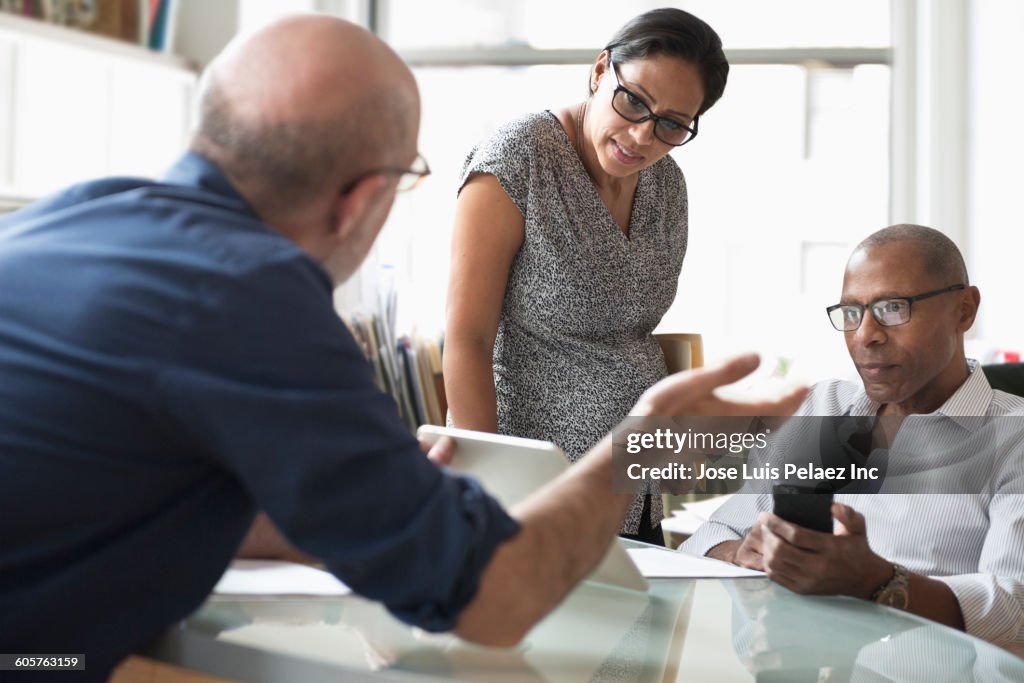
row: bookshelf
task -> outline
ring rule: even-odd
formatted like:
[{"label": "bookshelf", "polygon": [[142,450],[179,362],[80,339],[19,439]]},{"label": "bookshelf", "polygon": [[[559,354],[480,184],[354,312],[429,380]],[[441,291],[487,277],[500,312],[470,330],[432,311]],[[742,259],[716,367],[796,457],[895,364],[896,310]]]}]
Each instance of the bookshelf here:
[{"label": "bookshelf", "polygon": [[155,52],[130,43],[0,12],[0,210],[9,210],[74,182],[112,174],[153,176],[161,173],[184,149],[192,119],[192,100],[198,80],[197,70],[191,62],[170,54]]}]

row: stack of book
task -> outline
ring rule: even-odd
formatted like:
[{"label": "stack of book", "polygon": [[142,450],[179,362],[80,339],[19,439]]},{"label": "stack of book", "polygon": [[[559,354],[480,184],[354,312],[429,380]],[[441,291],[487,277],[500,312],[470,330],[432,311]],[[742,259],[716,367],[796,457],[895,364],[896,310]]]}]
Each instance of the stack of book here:
[{"label": "stack of book", "polygon": [[378,387],[394,399],[404,422],[413,431],[422,424],[444,425],[447,411],[441,364],[443,339],[415,334],[403,334],[397,337],[389,315],[355,313],[344,317],[345,321],[373,369]]}]

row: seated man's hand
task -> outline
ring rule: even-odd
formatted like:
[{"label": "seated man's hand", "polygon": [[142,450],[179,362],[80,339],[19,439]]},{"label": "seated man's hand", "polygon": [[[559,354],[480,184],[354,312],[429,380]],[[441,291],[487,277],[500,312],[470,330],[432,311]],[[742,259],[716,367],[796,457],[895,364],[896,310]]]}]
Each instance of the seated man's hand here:
[{"label": "seated man's hand", "polygon": [[762,542],[762,525],[759,519],[740,543],[736,551],[733,561],[737,565],[760,571],[764,571]]},{"label": "seated man's hand", "polygon": [[741,540],[727,541],[719,544],[710,549],[706,554],[707,556],[748,568],[764,572],[762,544],[762,520],[760,516],[745,537]]},{"label": "seated man's hand", "polygon": [[823,595],[848,595],[866,599],[892,575],[892,564],[873,552],[868,543],[864,517],[846,505],[833,504],[832,515],[841,524],[834,534],[813,531],[786,521],[772,513],[762,512],[757,522],[761,530],[761,545],[763,569],[772,580],[797,593]]}]

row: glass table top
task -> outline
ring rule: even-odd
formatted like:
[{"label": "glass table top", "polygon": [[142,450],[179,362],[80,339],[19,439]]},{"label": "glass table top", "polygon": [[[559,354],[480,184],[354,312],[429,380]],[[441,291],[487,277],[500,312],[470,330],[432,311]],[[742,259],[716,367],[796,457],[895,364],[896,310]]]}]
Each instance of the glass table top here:
[{"label": "glass table top", "polygon": [[213,596],[199,610],[156,642],[147,654],[178,665],[229,678],[250,681],[394,680],[399,681],[529,681],[559,683],[582,681],[626,681],[670,683],[674,681],[756,682],[893,681],[1024,681],[1024,660],[988,643],[911,615],[851,598],[798,596],[762,578],[721,580],[652,579],[648,594],[584,582],[515,649],[479,648],[448,634],[431,634],[398,622],[380,605],[355,596],[335,598],[267,598],[241,599]]}]

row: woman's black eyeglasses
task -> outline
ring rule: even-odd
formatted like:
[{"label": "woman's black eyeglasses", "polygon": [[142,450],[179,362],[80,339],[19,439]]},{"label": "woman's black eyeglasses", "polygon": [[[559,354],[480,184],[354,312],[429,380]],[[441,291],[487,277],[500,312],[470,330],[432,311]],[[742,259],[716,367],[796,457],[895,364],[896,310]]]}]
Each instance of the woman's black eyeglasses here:
[{"label": "woman's black eyeglasses", "polygon": [[612,98],[612,108],[623,118],[634,123],[640,123],[650,120],[654,121],[654,133],[655,137],[666,144],[674,146],[682,146],[696,137],[698,128],[698,117],[694,117],[690,127],[672,119],[653,114],[647,104],[638,96],[620,84],[615,67],[609,51],[608,70],[613,80],[615,87]]}]

